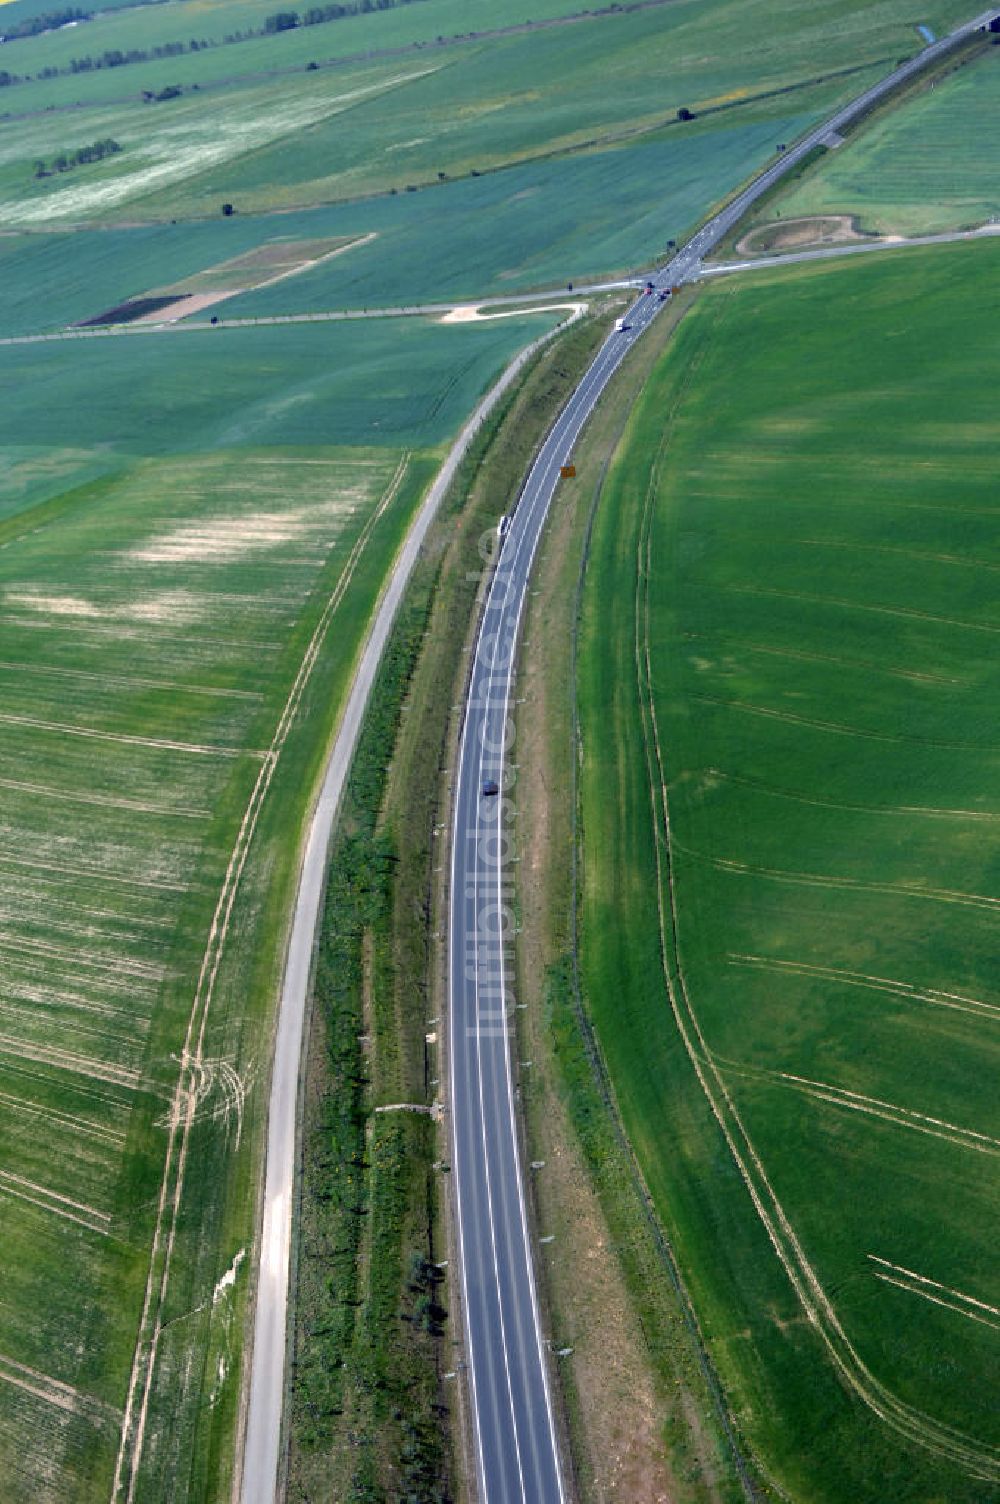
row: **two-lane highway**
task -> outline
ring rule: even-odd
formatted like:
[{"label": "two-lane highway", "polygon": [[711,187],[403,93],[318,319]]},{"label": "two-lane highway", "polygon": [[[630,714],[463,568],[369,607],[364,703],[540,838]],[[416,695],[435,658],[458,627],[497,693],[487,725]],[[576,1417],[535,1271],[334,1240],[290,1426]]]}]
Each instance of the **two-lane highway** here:
[{"label": "two-lane highway", "polygon": [[539,1311],[518,1134],[510,1047],[515,1003],[511,982],[514,952],[512,694],[517,641],[534,557],[562,465],[615,370],[660,309],[659,291],[697,276],[703,257],[716,246],[753,204],[832,131],[842,129],[997,13],[990,9],[899,67],[781,155],[727,206],[710,219],[654,278],[654,294],[640,297],[627,317],[628,330],[611,334],[549,433],[514,507],[480,623],[462,731],[454,798],[449,925],[449,1069],[454,1191],[480,1504],[563,1504],[566,1494],[550,1386],[548,1354]]},{"label": "two-lane highway", "polygon": [[[656,299],[647,296],[637,308],[632,331],[610,337],[547,438],[526,482],[490,586],[478,636],[459,760],[454,809],[450,910],[450,1055],[454,1182],[481,1504],[561,1504],[564,1494],[533,1269],[518,1144],[508,1035],[513,1003],[510,974],[513,949],[511,747],[513,728],[510,711],[513,656],[533,558],[559,471],[608,379],[653,315]],[[498,785],[497,795],[482,792],[489,782]]]}]

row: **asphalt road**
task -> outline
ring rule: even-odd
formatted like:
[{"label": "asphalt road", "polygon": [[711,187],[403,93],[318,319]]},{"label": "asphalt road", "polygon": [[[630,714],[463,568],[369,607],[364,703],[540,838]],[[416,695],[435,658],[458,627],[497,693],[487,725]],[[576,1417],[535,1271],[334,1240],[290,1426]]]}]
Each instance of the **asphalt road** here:
[{"label": "asphalt road", "polygon": [[[657,315],[659,290],[700,275],[702,257],[723,239],[749,208],[829,133],[844,128],[900,83],[920,71],[997,11],[991,9],[913,58],[848,104],[786,152],[700,229],[653,279],[656,293],[640,297],[627,319],[629,329],[610,335],[544,442],[512,512],[483,610],[466,704],[455,783],[449,919],[449,1058],[453,1180],[466,1336],[468,1374],[480,1504],[562,1504],[566,1494],[550,1388],[550,1356],[540,1317],[518,1134],[511,1046],[515,1001],[511,981],[514,944],[513,873],[514,770],[511,709],[517,640],[538,542],[559,482],[560,466],[571,458],[575,441],[619,363]],[[499,794],[483,794],[487,781],[498,785]]]},{"label": "asphalt road", "polygon": [[[513,812],[510,797],[483,798],[481,781],[492,776],[505,791],[511,770],[505,751],[516,639],[537,544],[563,463],[613,372],[660,307],[655,297],[641,297],[626,332],[610,336],[549,434],[518,500],[485,605],[464,722],[455,796],[450,923],[450,1089],[454,1176],[470,1384],[481,1504],[548,1504],[565,1499],[548,1375],[548,1357],[539,1314],[515,1122],[515,1093],[507,1036],[514,1003],[509,982],[511,861],[506,842]],[[538,341],[515,361],[469,421],[419,514],[394,568],[364,649],[311,824],[293,920],[278,1018],[270,1100],[264,1206],[241,1494],[242,1504],[273,1504],[277,1495],[285,1376],[288,1280],[294,1188],[296,1111],[304,1013],[330,834],[379,660],[419,547],[459,459],[486,413],[537,346]],[[831,129],[836,129],[986,18],[992,10],[925,52],[814,131],[700,230],[654,279],[658,289],[699,275],[701,257],[724,236],[749,205]]]},{"label": "asphalt road", "polygon": [[521,352],[478,405],[448,455],[403,543],[376,611],[327,764],[320,793],[312,813],[293,916],[278,1016],[269,1104],[267,1151],[262,1226],[241,1493],[242,1504],[273,1504],[278,1496],[281,1429],[285,1390],[288,1289],[296,1161],[297,1104],[305,1010],[317,934],[330,837],[375,677],[405,588],[429,528],[460,461],[484,419],[538,348],[557,332],[552,330]]}]

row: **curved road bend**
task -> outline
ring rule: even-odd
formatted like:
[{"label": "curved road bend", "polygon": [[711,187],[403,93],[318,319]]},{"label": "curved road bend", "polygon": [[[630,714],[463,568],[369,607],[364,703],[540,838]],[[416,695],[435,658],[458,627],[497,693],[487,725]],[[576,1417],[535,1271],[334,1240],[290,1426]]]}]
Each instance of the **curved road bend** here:
[{"label": "curved road bend", "polygon": [[[516,646],[533,560],[562,465],[614,371],[661,307],[656,296],[641,297],[628,316],[629,330],[610,335],[548,435],[517,500],[483,610],[465,711],[455,784],[449,919],[449,1070],[455,1204],[467,1345],[467,1360],[480,1504],[564,1504],[565,1492],[537,1294],[517,1134],[510,1040],[514,1003],[508,974],[513,956],[510,710]],[[852,101],[781,156],[727,206],[712,217],[653,279],[657,291],[698,275],[701,258],[728,233],[749,207],[831,131],[847,126],[874,103],[997,13],[991,9],[930,47]],[[485,782],[496,781],[500,795],[483,795]]]},{"label": "curved road bend", "polygon": [[474,411],[448,455],[404,541],[376,611],[351,688],[310,823],[293,916],[279,1008],[270,1091],[263,1214],[241,1491],[241,1504],[274,1504],[278,1494],[280,1446],[285,1384],[288,1289],[296,1158],[297,1097],[305,1012],[332,829],[376,673],[405,587],[429,528],[461,460],[486,416],[541,345],[580,314],[579,308],[569,319],[530,344],[514,359]]}]

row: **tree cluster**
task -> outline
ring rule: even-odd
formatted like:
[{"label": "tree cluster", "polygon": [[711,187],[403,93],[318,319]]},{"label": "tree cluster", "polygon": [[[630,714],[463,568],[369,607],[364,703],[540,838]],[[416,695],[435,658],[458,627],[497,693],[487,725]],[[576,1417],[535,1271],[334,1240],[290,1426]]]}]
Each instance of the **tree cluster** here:
[{"label": "tree cluster", "polygon": [[398,5],[415,4],[417,0],[342,0],[342,2],[310,7],[303,14],[296,11],[281,11],[268,16],[265,21],[265,33],[273,34],[300,26],[312,26],[350,17],[395,9]]},{"label": "tree cluster", "polygon": [[108,156],[121,152],[122,146],[111,137],[83,146],[71,152],[61,152],[48,164],[41,160],[35,162],[34,175],[36,179],[46,178],[56,173],[63,173],[76,167],[100,161]]},{"label": "tree cluster", "polygon": [[73,75],[155,60],[181,56],[188,52],[196,52],[214,45],[206,41],[192,38],[189,42],[176,42],[164,44],[150,49],[131,49],[124,51],[117,49],[106,49],[102,54],[71,59],[68,70],[49,68],[42,70],[40,77],[57,76],[60,71],[67,71]]},{"label": "tree cluster", "polygon": [[91,13],[70,5],[64,9],[44,13],[15,23],[0,33],[0,38],[6,42],[33,36],[74,22],[85,21],[91,19]]}]

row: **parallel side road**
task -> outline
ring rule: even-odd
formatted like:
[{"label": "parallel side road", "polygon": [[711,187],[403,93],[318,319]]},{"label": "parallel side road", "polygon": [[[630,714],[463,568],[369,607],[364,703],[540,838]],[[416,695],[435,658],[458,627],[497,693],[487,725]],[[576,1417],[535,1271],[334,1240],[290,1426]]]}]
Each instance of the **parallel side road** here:
[{"label": "parallel side road", "polygon": [[[513,947],[511,702],[516,649],[532,565],[562,465],[616,368],[662,307],[656,295],[639,298],[628,319],[630,329],[610,336],[546,438],[515,506],[481,619],[462,729],[454,796],[449,923],[449,1057],[453,1176],[479,1504],[563,1504],[566,1492],[553,1413],[545,1338],[539,1312],[517,1131],[510,1040],[514,1004],[510,976]],[[722,240],[750,207],[832,130],[841,129],[996,13],[990,10],[930,47],[853,101],[781,156],[733,201],[710,219],[654,279],[655,292],[699,275],[702,257]],[[486,783],[499,785],[499,794],[484,794]]]},{"label": "parallel side road", "polygon": [[297,1102],[306,1008],[331,835],[374,681],[400,602],[430,526],[461,461],[480,426],[535,352],[558,331],[552,330],[524,349],[510,364],[470,416],[422,504],[395,561],[365,642],[310,821],[293,915],[277,1023],[269,1102],[266,1170],[240,1504],[274,1504],[279,1492],[281,1422],[285,1393],[290,1255],[295,1182]]}]

